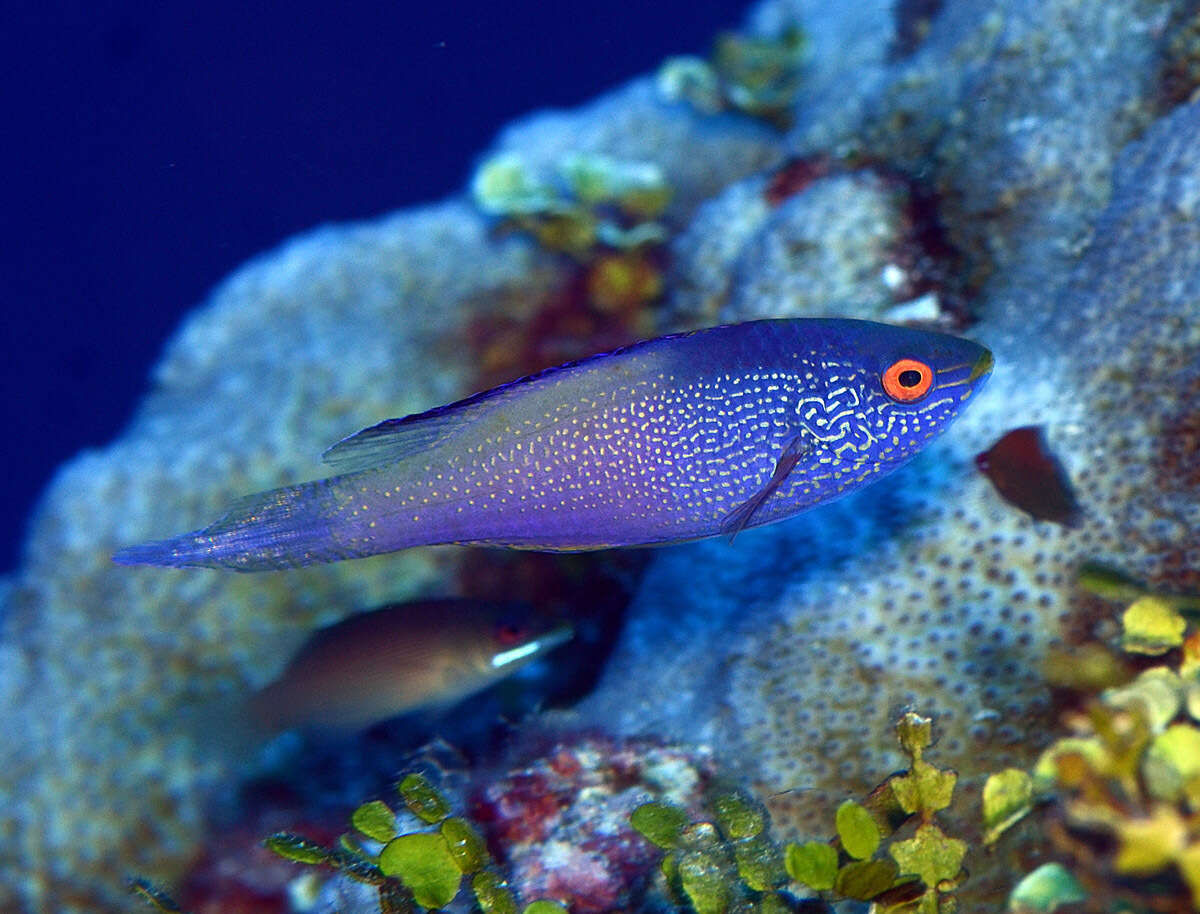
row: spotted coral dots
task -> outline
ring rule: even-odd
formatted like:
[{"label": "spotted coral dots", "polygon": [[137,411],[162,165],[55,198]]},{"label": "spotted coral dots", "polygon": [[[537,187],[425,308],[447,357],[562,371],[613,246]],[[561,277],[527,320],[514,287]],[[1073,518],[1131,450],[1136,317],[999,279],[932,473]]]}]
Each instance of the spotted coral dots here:
[{"label": "spotted coral dots", "polygon": [[885,393],[894,400],[905,403],[914,402],[925,396],[932,387],[933,371],[929,365],[911,358],[902,358],[891,364],[883,373],[882,382]]}]

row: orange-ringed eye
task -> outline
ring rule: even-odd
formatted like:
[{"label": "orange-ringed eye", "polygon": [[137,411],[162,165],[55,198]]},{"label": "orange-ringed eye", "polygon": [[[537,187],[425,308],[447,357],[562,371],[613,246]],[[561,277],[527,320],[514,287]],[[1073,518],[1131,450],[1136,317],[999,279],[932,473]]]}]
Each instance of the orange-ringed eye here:
[{"label": "orange-ringed eye", "polygon": [[933,379],[933,371],[929,365],[911,358],[902,358],[891,364],[883,373],[882,384],[887,395],[898,402],[913,402],[925,396],[931,388]]}]

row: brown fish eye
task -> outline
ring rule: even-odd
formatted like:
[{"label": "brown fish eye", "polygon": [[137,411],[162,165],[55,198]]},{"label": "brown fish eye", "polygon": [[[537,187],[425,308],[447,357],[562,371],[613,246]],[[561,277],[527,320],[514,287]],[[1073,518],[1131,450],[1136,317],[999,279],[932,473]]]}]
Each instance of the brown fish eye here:
[{"label": "brown fish eye", "polygon": [[888,396],[899,402],[914,402],[927,394],[932,385],[933,371],[929,365],[911,358],[902,358],[890,365],[882,375],[882,385]]}]

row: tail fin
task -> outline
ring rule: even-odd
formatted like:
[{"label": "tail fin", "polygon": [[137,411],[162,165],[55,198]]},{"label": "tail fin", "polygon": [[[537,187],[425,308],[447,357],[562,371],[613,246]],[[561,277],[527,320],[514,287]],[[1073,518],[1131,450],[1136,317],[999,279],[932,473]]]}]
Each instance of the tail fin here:
[{"label": "tail fin", "polygon": [[243,498],[221,519],[208,527],[172,538],[126,547],[113,555],[113,561],[121,565],[192,566],[222,568],[248,572],[292,568],[353,557],[352,553],[334,544],[330,522],[336,515],[336,504],[329,487],[330,480],[319,481],[272,490]]}]

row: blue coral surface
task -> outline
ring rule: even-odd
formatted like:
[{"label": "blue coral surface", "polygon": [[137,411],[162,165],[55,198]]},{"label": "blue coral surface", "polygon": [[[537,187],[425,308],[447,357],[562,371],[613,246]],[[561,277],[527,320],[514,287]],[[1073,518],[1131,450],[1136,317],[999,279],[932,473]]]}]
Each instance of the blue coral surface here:
[{"label": "blue coral surface", "polygon": [[[943,437],[886,481],[781,524],[652,554],[617,644],[592,694],[547,723],[690,745],[770,799],[776,826],[789,835],[825,836],[831,808],[901,766],[890,725],[905,707],[936,717],[938,764],[956,769],[967,788],[1006,764],[1028,764],[1048,738],[1050,694],[1040,672],[1047,649],[1095,628],[1072,588],[1075,567],[1099,559],[1171,590],[1200,583],[1200,465],[1194,447],[1200,420],[1200,108],[1162,88],[1187,4],[1130,0],[945,0],[914,40],[890,1],[767,0],[747,12],[746,32],[770,37],[796,21],[808,32],[808,55],[787,123],[665,99],[649,75],[575,110],[532,115],[503,131],[494,151],[522,157],[535,172],[580,151],[658,165],[671,188],[664,299],[651,313],[661,333],[753,317],[908,317],[957,326],[996,354],[993,379]],[[503,232],[464,195],[440,204],[304,235],[240,268],[178,329],[126,434],[64,465],[32,517],[24,562],[0,593],[0,908],[21,911],[124,910],[123,873],[177,880],[205,843],[212,798],[232,796],[243,763],[204,728],[202,708],[266,683],[309,632],[350,612],[453,586],[463,553],[445,547],[259,576],[112,566],[114,548],[207,523],[238,495],[317,477],[319,452],[350,431],[470,394],[477,366],[462,339],[499,310],[527,317],[577,266],[519,233]],[[1083,518],[1075,529],[1035,520],[1001,500],[972,459],[1011,427],[1039,424],[1077,491]],[[935,212],[941,246],[954,251],[952,281],[931,282],[914,222],[921,201]],[[793,163],[830,160],[843,165],[799,173]]]}]

